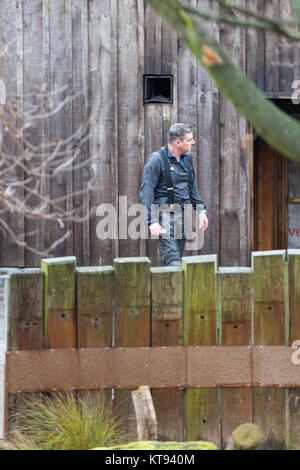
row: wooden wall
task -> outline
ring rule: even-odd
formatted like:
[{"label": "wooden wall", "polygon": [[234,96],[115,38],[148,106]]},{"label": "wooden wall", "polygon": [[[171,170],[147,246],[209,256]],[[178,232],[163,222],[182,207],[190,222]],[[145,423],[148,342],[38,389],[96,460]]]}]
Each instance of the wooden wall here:
[{"label": "wooden wall", "polygon": [[[221,266],[250,264],[252,224],[252,151],[244,144],[249,128],[245,121],[219,93],[209,76],[165,23],[141,0],[13,0],[0,3],[1,24],[5,25],[0,40],[12,40],[8,61],[10,68],[9,87],[21,97],[30,91],[31,80],[51,92],[66,85],[65,94],[72,94],[83,89],[83,95],[67,106],[46,125],[40,123],[30,132],[34,143],[46,142],[53,138],[65,138],[91,115],[94,123],[89,141],[82,149],[81,160],[92,157],[92,167],[96,180],[96,190],[89,198],[78,197],[69,203],[69,209],[76,205],[83,205],[83,214],[102,203],[109,203],[118,208],[119,196],[127,196],[129,205],[139,202],[139,190],[145,157],[165,143],[168,127],[175,121],[186,121],[192,126],[197,142],[194,151],[194,163],[201,195],[207,204],[209,228],[205,234],[205,243],[201,253],[216,253]],[[53,252],[53,256],[75,255],[80,265],[110,264],[116,256],[149,256],[153,265],[160,265],[160,260],[154,241],[125,240],[120,232],[118,240],[98,240],[95,229],[100,218],[95,215],[85,222],[60,227],[57,223],[42,221],[34,225],[15,213],[5,213],[3,217],[22,242],[24,234],[28,244],[42,251],[62,236],[67,229],[72,229],[72,235]],[[299,52],[296,47],[286,47],[285,41],[274,35],[249,30],[218,26],[211,24],[209,28],[231,52],[236,61],[253,79],[262,91],[275,93],[284,92],[290,94],[292,81],[299,78]],[[143,104],[143,73],[169,73],[174,75],[174,104]],[[39,266],[40,256],[16,245],[8,235],[0,231],[0,266]],[[88,178],[88,170],[79,175],[65,177],[45,184],[44,192],[54,197],[85,188]],[[290,14],[288,0],[274,0],[270,2],[255,0],[242,0],[241,4],[272,14],[286,16]],[[213,0],[190,0],[193,6],[217,9]],[[27,235],[35,229],[35,235]],[[20,199],[25,197],[20,190]]]}]

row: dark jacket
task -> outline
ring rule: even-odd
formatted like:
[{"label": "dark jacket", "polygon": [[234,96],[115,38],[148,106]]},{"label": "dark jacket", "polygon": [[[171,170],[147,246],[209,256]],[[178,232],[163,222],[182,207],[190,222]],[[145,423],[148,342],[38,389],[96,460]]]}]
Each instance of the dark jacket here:
[{"label": "dark jacket", "polygon": [[[145,206],[147,210],[147,219],[148,225],[159,221],[154,211],[151,219],[151,204],[166,204],[168,199],[167,196],[167,186],[163,158],[157,150],[149,156],[145,163],[141,188],[140,193],[140,197],[141,201]],[[184,165],[178,162],[175,157],[170,157],[171,174],[174,190],[174,203],[179,204],[183,207],[186,204],[191,203],[196,211],[200,212],[206,209],[206,204],[201,198],[197,187],[195,175],[193,167],[191,154],[187,154],[182,157]],[[166,150],[166,145],[160,149]],[[191,184],[188,183],[190,179]]]}]

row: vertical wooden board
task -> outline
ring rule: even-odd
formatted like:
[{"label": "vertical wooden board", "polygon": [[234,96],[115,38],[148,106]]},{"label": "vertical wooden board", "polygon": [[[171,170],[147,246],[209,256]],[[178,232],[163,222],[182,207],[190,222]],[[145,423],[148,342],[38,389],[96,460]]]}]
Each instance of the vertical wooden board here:
[{"label": "vertical wooden board", "polygon": [[300,388],[295,388],[293,389],[287,389],[287,401],[288,405],[287,407],[288,411],[287,430],[287,443],[286,447],[291,450],[299,450],[300,446]]},{"label": "vertical wooden board", "polygon": [[[249,205],[247,201],[247,194],[248,172],[247,151],[242,145],[246,137],[246,122],[226,99],[221,96],[220,103],[220,220],[220,265],[225,266],[237,266],[246,264],[247,253],[250,247],[248,233],[247,233]],[[226,25],[220,34],[220,41],[226,46],[230,47],[231,56],[235,59],[242,70],[245,70],[245,28],[236,28]],[[244,0],[238,4],[242,7],[246,5]]]},{"label": "vertical wooden board", "polygon": [[114,260],[115,278],[115,328],[114,345],[117,347],[149,346],[150,336],[150,260],[146,257],[138,258],[117,258]]},{"label": "vertical wooden board", "polygon": [[251,330],[252,308],[253,295],[252,276],[253,272],[251,268],[219,268],[217,275],[220,288],[221,300],[220,298],[221,309],[222,327],[221,338],[222,336],[221,344],[225,346],[251,345]]},{"label": "vertical wooden board", "polygon": [[75,279],[76,257],[65,257],[63,258],[44,259],[41,264],[44,275],[44,343],[46,348],[57,348],[76,347],[76,326],[75,303]]},{"label": "vertical wooden board", "polygon": [[[109,204],[113,206],[116,216],[113,222],[116,236],[118,232],[117,221],[118,199],[118,145],[117,100],[118,96],[117,81],[118,74],[117,67],[117,14],[115,1],[106,0],[102,2],[91,2],[88,7],[89,17],[89,51],[90,109],[92,120],[89,147],[91,158],[92,173],[96,190],[91,193],[90,209]],[[118,256],[116,239],[101,237],[97,234],[97,225],[100,220],[96,214],[91,215],[90,224],[90,263],[103,265],[111,263],[114,256]]]},{"label": "vertical wooden board", "polygon": [[[264,90],[264,31],[257,30],[250,27],[246,29],[246,73],[253,81],[260,90]],[[264,13],[264,3],[259,0],[247,0],[247,7],[251,10],[256,11],[260,13]]]},{"label": "vertical wooden board", "polygon": [[185,345],[193,346],[198,345],[203,346],[216,345],[216,304],[215,300],[216,288],[216,264],[217,260],[216,255],[204,255],[200,256],[183,257],[182,262],[184,273],[184,325]]},{"label": "vertical wooden board", "polygon": [[[184,342],[185,346],[210,346],[217,344],[216,333],[216,264],[217,260],[216,255],[207,255],[205,256],[199,256],[183,257],[182,262],[184,274]],[[219,445],[220,443],[219,426],[217,425],[219,418],[219,408],[217,398],[217,390],[213,388],[209,389],[187,389],[185,396],[185,433],[191,440],[204,439],[212,440]]]},{"label": "vertical wooden board", "polygon": [[[280,59],[279,54],[279,37],[277,34],[270,32],[266,32],[265,35],[265,92],[279,92],[279,63]],[[265,15],[268,17],[276,16],[280,16],[280,0],[274,0],[271,2],[265,2]]]},{"label": "vertical wooden board", "polygon": [[[37,96],[44,87],[43,85],[44,79],[42,71],[43,57],[43,26],[42,3],[37,0],[27,0],[23,2],[23,41],[24,97],[24,105],[26,110],[31,105],[40,105],[40,100]],[[29,250],[25,250],[25,266],[40,266],[40,256],[38,252],[42,252],[47,249],[44,244],[44,238],[40,233],[44,226],[40,220],[29,219],[25,217],[24,234],[26,243],[37,252]],[[43,140],[43,121],[37,119],[30,127],[26,129],[26,138],[32,145],[42,148]],[[25,204],[32,209],[42,206],[40,197],[31,196]],[[37,166],[36,170],[40,171],[44,159],[40,156],[41,152],[36,152],[38,153],[31,162]],[[37,180],[31,174],[32,182],[25,185],[34,191]],[[42,188],[38,186],[38,193],[41,194]],[[23,123],[26,127],[26,116]],[[29,195],[25,193],[25,197]]]},{"label": "vertical wooden board", "polygon": [[[146,257],[138,258],[118,258],[114,260],[115,278],[115,307],[114,330],[114,347],[146,347],[150,345],[150,260]],[[127,419],[124,428],[129,438],[136,437],[136,427],[133,404],[131,397],[131,391],[127,390],[115,390],[114,408],[117,415]]]},{"label": "vertical wooden board", "polygon": [[77,268],[76,273],[77,280],[76,285],[77,324],[77,343],[79,348],[104,347],[112,346],[113,305],[113,279],[114,271],[111,266],[104,266],[102,267],[95,267]]},{"label": "vertical wooden board", "polygon": [[288,261],[289,293],[289,335],[287,343],[290,346],[295,340],[299,340],[300,336],[300,317],[299,313],[300,309],[300,250],[295,250],[289,249],[288,251],[287,249]]},{"label": "vertical wooden board", "polygon": [[6,384],[6,352],[8,348],[8,303],[9,281],[9,277],[5,275],[0,275],[0,439],[5,439],[7,430],[8,408],[8,400]]},{"label": "vertical wooden board", "polygon": [[221,418],[222,440],[222,448],[225,447],[228,440],[235,428],[241,424],[248,422],[252,422],[252,392],[250,387],[246,387],[242,388],[238,387],[238,388],[222,388],[221,409]]},{"label": "vertical wooden board", "polygon": [[41,269],[28,268],[28,269],[19,270],[10,274],[10,282],[8,306],[9,318],[8,350],[30,350],[41,349],[43,346],[43,273]]},{"label": "vertical wooden board", "polygon": [[[8,350],[18,350],[25,349],[30,350],[34,349],[38,350],[43,348],[43,291],[44,277],[41,269],[28,269],[21,270],[12,270],[9,274],[9,283],[7,307],[8,309]],[[16,423],[13,414],[18,411],[22,403],[22,397],[17,394],[10,394],[8,404],[8,422],[9,430]]]},{"label": "vertical wooden board", "polygon": [[252,252],[253,279],[254,311],[254,344],[275,345],[285,345],[285,314],[288,315],[286,304],[285,284],[286,280],[285,270],[288,268],[285,262],[285,250],[277,250],[279,251],[259,252]]},{"label": "vertical wooden board", "polygon": [[[197,96],[196,124],[197,128],[197,140],[194,153],[197,152],[193,159],[197,161],[195,170],[200,194],[207,206],[207,215],[209,224],[204,236],[204,245],[201,253],[206,254],[217,253],[219,257],[219,245],[220,241],[219,232],[219,212],[220,200],[219,196],[220,186],[220,124],[219,120],[220,114],[220,105],[219,92],[214,82],[208,73],[198,61],[197,65],[196,78],[198,91]],[[209,0],[199,2],[199,8],[206,8],[218,15],[218,7],[217,2]],[[213,23],[205,25],[218,42],[220,40],[219,36],[220,32],[219,26]]]},{"label": "vertical wooden board", "polygon": [[[50,92],[56,92],[55,105],[68,98],[66,103],[59,111],[50,117],[50,140],[55,141],[63,141],[72,135],[72,104],[71,100],[72,92],[72,53],[71,24],[72,20],[71,11],[71,0],[51,0],[49,3],[49,23],[50,41],[49,64],[49,74]],[[52,200],[72,194],[73,190],[72,172],[64,172],[51,180],[50,191],[50,196]],[[69,230],[72,235],[73,223],[68,217],[63,224],[59,223],[58,217],[51,221],[50,228],[50,241],[51,245],[64,237]],[[56,257],[70,255],[73,253],[73,236],[69,236],[56,246],[52,254]],[[68,198],[57,203],[61,211],[69,212],[73,210],[73,198]],[[71,158],[70,149],[65,144],[62,148],[66,154],[66,159]],[[52,211],[56,210],[52,207]]]},{"label": "vertical wooden board", "polygon": [[253,387],[253,422],[259,426],[263,433],[263,441],[260,447],[263,449],[272,449],[277,450],[285,448],[286,444],[286,432],[285,399],[285,390],[279,388],[259,387],[261,388]]},{"label": "vertical wooden board", "polygon": [[[183,342],[183,274],[181,269],[169,267],[163,267],[161,268],[151,268],[151,325],[152,329],[151,340],[151,346],[182,346]],[[170,388],[162,390],[153,388],[152,393],[154,405],[158,422],[158,440],[167,441],[165,440],[180,441],[184,440],[184,394],[183,390],[173,389]]]},{"label": "vertical wooden board", "polygon": [[[144,70],[144,74],[162,74],[162,22],[161,18],[146,1],[144,11],[145,37]],[[163,105],[158,103],[149,103],[144,105],[144,132],[145,138],[144,151],[146,159],[152,153],[157,150],[166,143],[164,139],[163,130]],[[154,239],[152,239],[148,230],[148,238],[146,242],[146,254],[151,260],[152,266],[160,266],[161,260],[158,248]]]},{"label": "vertical wooden board", "polygon": [[151,320],[152,330],[152,337],[151,346],[181,346],[183,342],[183,289],[182,270],[177,268],[169,267],[151,268],[151,310],[152,316]]},{"label": "vertical wooden board", "polygon": [[[113,324],[114,272],[112,266],[104,266],[102,267],[82,267],[76,269],[76,289],[77,341],[77,348],[84,348],[112,347]],[[104,389],[106,390],[84,391],[77,391],[77,395],[87,400],[87,396],[98,399],[102,398],[108,412],[111,412],[112,402],[112,389]]]},{"label": "vertical wooden board", "polygon": [[[143,164],[144,146],[144,116],[142,90],[144,63],[144,34],[143,30],[144,12],[144,3],[137,0],[127,0],[127,2],[118,2],[118,109],[118,172],[123,176],[119,180],[119,196],[126,196],[129,209],[134,204],[139,203],[140,171]],[[140,252],[140,239],[134,240],[126,236],[119,236],[119,256],[137,256]],[[133,220],[133,216],[128,216],[128,225]]]},{"label": "vertical wooden board", "polygon": [[[72,133],[76,132],[79,128],[87,122],[89,118],[89,101],[88,78],[88,2],[85,0],[74,0],[72,3],[72,86],[73,94],[81,93],[72,103]],[[73,228],[74,248],[74,252],[79,266],[89,265],[90,240],[89,221],[89,197],[88,186],[90,161],[86,165],[74,171],[73,175],[74,193],[80,192],[81,194],[74,197],[74,207],[79,207],[80,211],[76,210],[76,214],[85,219],[81,222],[75,223]],[[76,158],[76,163],[81,164],[89,158],[89,150],[88,141],[80,147],[80,156]],[[90,129],[84,134],[84,138]],[[87,191],[82,194],[85,189]]]},{"label": "vertical wooden board", "polygon": [[[0,2],[1,36],[0,43],[3,49],[9,45],[8,50],[4,57],[1,57],[1,79],[5,81],[6,87],[6,104],[3,108],[4,112],[13,120],[12,125],[16,125],[15,119],[8,110],[8,104],[12,105],[11,98],[17,96],[18,86],[18,72],[20,72],[20,64],[18,58],[18,52],[21,52],[18,47],[22,33],[22,29],[16,33],[18,26],[20,28],[19,19],[22,14],[22,6],[16,1],[10,2]],[[0,234],[0,242],[1,246],[0,255],[0,266],[19,266],[19,249],[13,237],[9,236],[4,224],[8,225],[9,229],[13,232],[14,238],[18,239],[18,235],[20,231],[20,219],[17,213],[13,211],[3,210],[6,206],[1,203]],[[12,132],[4,132],[2,147],[10,155],[16,155],[16,141]],[[11,173],[14,181],[23,180],[22,171],[17,167]],[[18,191],[15,195],[19,196]]]},{"label": "vertical wooden board", "polygon": [[[287,266],[285,263],[285,250],[277,250],[279,251],[261,252],[256,252],[252,253],[252,257],[254,296],[254,344],[275,345],[284,345],[286,341],[285,315],[288,316],[287,300],[288,290],[286,285],[287,279]],[[264,445],[270,448],[277,448],[283,446],[286,440],[285,416],[285,390],[272,388],[253,388],[253,410],[254,422],[260,425],[266,438]]]},{"label": "vertical wooden board", "polygon": [[[296,49],[290,42],[286,41],[283,36],[279,35],[278,41],[279,43],[278,47],[279,51],[279,91],[287,94],[288,96],[292,94],[292,85],[294,78],[294,74],[295,60],[294,53],[297,54]],[[289,0],[280,0],[279,5],[279,16],[283,22],[287,21],[288,22],[292,20],[292,12]],[[296,32],[298,28],[295,26],[291,28]]]},{"label": "vertical wooden board", "polygon": [[193,389],[187,389],[185,398],[187,406],[186,409],[186,415],[185,419],[188,424],[186,428],[186,440],[207,440],[216,443],[219,448],[221,447],[220,432],[219,401],[219,391],[215,388],[197,388]]}]

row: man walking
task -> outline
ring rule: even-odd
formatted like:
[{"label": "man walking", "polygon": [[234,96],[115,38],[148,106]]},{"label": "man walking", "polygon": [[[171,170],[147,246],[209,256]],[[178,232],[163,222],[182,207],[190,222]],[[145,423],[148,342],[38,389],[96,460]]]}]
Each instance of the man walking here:
[{"label": "man walking", "polygon": [[206,214],[206,206],[199,193],[196,182],[192,161],[191,150],[195,142],[192,131],[188,125],[177,123],[171,126],[168,133],[168,143],[152,154],[147,158],[144,169],[140,195],[141,200],[147,211],[147,221],[152,236],[158,237],[157,242],[164,266],[181,266],[181,259],[184,249],[186,239],[184,227],[184,206],[190,203],[199,215],[199,228],[206,230],[208,226],[208,222]]}]

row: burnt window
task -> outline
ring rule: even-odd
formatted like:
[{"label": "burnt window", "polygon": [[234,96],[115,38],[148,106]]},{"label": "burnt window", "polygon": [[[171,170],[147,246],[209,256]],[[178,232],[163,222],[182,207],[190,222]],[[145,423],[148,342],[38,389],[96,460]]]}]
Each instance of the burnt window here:
[{"label": "burnt window", "polygon": [[173,75],[144,75],[144,104],[149,103],[173,103]]}]

